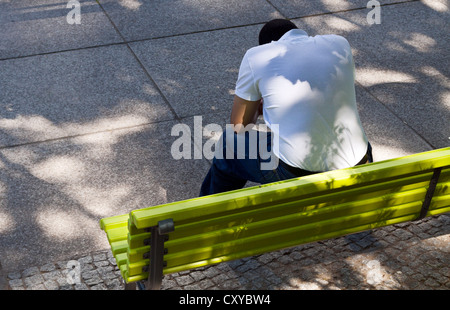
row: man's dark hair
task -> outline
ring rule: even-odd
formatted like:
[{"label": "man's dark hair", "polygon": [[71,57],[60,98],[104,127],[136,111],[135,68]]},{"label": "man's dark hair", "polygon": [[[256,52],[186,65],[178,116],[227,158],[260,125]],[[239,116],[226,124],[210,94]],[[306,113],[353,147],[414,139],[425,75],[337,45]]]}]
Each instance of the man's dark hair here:
[{"label": "man's dark hair", "polygon": [[266,23],[261,30],[259,34],[259,46],[273,41],[277,41],[287,32],[293,29],[297,29],[296,25],[290,21],[285,19],[275,19]]}]

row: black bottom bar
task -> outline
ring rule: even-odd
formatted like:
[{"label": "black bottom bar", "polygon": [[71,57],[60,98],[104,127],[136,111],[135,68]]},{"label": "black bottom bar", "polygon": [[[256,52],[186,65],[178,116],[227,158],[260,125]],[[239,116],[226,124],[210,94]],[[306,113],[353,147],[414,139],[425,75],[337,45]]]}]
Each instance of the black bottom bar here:
[{"label": "black bottom bar", "polygon": [[162,221],[158,222],[158,226],[151,227],[151,234],[150,257],[149,275],[147,283],[147,290],[160,290],[163,276],[164,258],[164,254],[166,254],[164,247],[164,242],[168,240],[168,233],[174,231],[174,224],[172,219]]},{"label": "black bottom bar", "polygon": [[416,221],[420,220],[426,217],[427,212],[428,212],[435,189],[438,182],[438,181],[442,168],[436,168],[430,181],[430,183],[423,203],[420,215],[417,217]]}]

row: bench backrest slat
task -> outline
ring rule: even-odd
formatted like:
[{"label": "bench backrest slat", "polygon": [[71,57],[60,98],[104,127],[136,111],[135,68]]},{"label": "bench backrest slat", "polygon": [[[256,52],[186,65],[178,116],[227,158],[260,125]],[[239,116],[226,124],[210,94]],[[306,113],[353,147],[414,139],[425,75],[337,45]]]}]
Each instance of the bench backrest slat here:
[{"label": "bench backrest slat", "polygon": [[435,151],[429,152],[362,166],[312,175],[301,178],[288,180],[252,188],[248,188],[231,192],[203,197],[137,210],[131,212],[134,223],[137,228],[151,227],[157,225],[158,221],[170,218],[179,223],[189,221],[193,218],[206,217],[226,212],[232,212],[237,209],[252,208],[279,200],[304,199],[310,196],[319,195],[323,192],[333,190],[342,191],[352,186],[364,186],[373,182],[385,182],[406,175],[420,173],[427,171],[431,173],[434,168],[441,167],[449,164],[450,148],[444,152],[436,153],[440,156],[432,156]]}]

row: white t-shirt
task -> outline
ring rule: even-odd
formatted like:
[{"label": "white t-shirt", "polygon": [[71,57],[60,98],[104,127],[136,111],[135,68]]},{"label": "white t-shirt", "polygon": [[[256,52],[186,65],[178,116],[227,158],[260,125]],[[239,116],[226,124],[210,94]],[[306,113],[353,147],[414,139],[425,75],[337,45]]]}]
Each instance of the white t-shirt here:
[{"label": "white t-shirt", "polygon": [[[236,86],[235,94],[244,100],[253,101],[264,99],[263,114],[265,122],[279,140],[279,149],[273,149],[274,154],[284,162],[294,167],[316,172],[338,169],[354,166],[361,160],[367,151],[368,141],[362,127],[357,109],[354,82],[354,65],[350,45],[345,38],[335,35],[323,35],[312,37],[302,30],[295,29],[288,32],[277,41],[255,47],[248,50],[242,61]],[[279,132],[275,132],[277,126],[270,126],[278,123]]]}]

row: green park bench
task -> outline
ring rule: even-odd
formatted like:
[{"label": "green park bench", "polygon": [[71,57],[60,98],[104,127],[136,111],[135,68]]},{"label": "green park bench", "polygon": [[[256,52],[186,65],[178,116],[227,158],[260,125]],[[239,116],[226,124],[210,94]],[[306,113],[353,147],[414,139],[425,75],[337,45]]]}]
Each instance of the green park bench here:
[{"label": "green park bench", "polygon": [[431,151],[345,169],[338,170],[202,197],[135,210],[127,214],[102,219],[99,224],[106,234],[127,289],[135,288],[136,282],[145,283],[146,289],[160,289],[163,275],[257,255],[303,244],[342,236],[389,225],[419,220],[425,217],[450,212],[450,147]]}]

